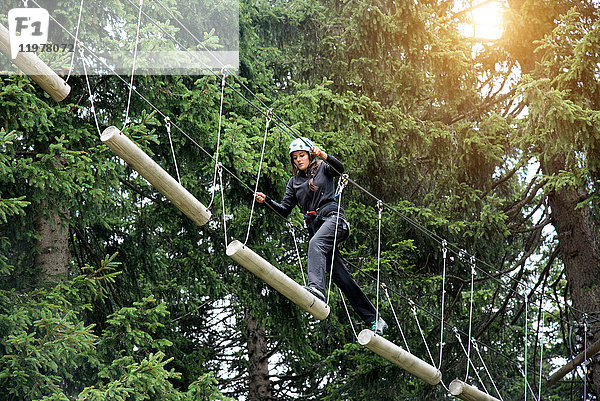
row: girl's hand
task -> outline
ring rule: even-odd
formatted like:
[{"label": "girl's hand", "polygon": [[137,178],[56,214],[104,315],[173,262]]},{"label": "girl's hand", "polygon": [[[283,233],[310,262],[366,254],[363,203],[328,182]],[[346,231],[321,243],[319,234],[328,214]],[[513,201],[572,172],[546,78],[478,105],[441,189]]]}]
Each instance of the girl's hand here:
[{"label": "girl's hand", "polygon": [[265,201],[266,197],[266,195],[264,193],[260,192],[256,192],[255,194],[255,198],[257,202],[262,203]]},{"label": "girl's hand", "polygon": [[325,160],[327,159],[327,153],[323,151],[316,146],[314,146],[309,150],[316,156],[320,157]]}]

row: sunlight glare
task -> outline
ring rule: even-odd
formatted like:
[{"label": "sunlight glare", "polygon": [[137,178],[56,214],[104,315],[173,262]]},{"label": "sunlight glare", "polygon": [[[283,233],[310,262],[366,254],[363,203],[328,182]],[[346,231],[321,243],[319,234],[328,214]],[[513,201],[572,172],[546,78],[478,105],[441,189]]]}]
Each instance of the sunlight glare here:
[{"label": "sunlight glare", "polygon": [[474,8],[471,13],[473,24],[473,36],[477,38],[492,40],[499,39],[502,35],[503,30],[502,19],[502,5],[497,1],[487,2],[483,1],[481,6]]}]

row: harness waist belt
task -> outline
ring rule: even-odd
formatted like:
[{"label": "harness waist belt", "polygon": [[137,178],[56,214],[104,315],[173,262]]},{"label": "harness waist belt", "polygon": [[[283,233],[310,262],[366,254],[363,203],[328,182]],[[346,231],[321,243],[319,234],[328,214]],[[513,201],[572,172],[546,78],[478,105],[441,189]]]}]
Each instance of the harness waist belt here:
[{"label": "harness waist belt", "polygon": [[313,218],[323,209],[332,202],[336,202],[332,199],[327,199],[315,210],[314,211],[310,211],[302,212],[302,213],[305,218],[305,219],[309,220]]}]

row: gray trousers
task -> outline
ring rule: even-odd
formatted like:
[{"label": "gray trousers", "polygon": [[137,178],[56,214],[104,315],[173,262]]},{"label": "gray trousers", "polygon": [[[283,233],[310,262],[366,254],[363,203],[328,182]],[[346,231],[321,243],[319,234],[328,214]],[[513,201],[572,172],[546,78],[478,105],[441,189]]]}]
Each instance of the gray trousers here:
[{"label": "gray trousers", "polygon": [[[331,268],[337,213],[333,213],[323,219],[319,219],[313,223],[309,232],[313,233],[309,241],[308,250],[308,286],[315,288],[325,294],[327,287],[326,274]],[[365,295],[346,268],[343,260],[336,249],[334,257],[332,280],[341,290],[348,299],[355,312],[367,323],[373,322],[376,317],[376,311],[373,305]],[[347,238],[349,234],[349,227],[342,214],[339,219],[336,240],[338,244]]]}]

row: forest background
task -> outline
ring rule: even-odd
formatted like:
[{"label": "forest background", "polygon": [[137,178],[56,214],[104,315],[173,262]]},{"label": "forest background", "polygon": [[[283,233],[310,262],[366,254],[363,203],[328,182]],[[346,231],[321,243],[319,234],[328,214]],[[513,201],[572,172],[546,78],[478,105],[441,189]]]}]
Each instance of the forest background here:
[{"label": "forest background", "polygon": [[[240,69],[237,77],[226,77],[220,139],[220,76],[135,76],[136,93],[129,99],[128,81],[111,75],[70,76],[71,94],[57,104],[25,75],[0,77],[0,400],[290,400],[452,400],[443,386],[429,386],[357,344],[353,330],[363,328],[352,311],[348,317],[339,293],[331,292],[331,316],[319,323],[225,256],[224,220],[229,240],[246,238],[266,119],[247,99],[290,125],[285,129],[272,124],[267,136],[259,189],[276,199],[282,196],[289,173],[287,154],[290,132],[308,137],[344,162],[352,181],[341,197],[353,232],[340,248],[352,273],[391,325],[387,338],[441,369],[445,385],[457,376],[506,400],[536,399],[539,390],[549,400],[599,399],[600,361],[594,359],[555,386],[537,388],[557,368],[600,337],[600,267],[598,255],[600,108],[600,30],[598,6],[594,1],[507,0],[502,37],[491,41],[465,36],[461,26],[470,16],[468,5],[458,9],[454,1],[322,0],[240,1]],[[99,131],[112,124],[122,128],[126,108],[131,121],[123,131],[175,177],[175,168],[163,115],[189,135],[173,130],[172,139],[182,184],[213,211],[213,221],[199,228],[100,142]],[[307,245],[299,213],[285,220],[257,206],[247,245],[299,282],[303,281],[295,250],[294,236],[303,254]],[[105,8],[122,13],[125,41],[88,27],[85,40],[119,40],[132,51],[138,30],[136,4],[106,0]],[[189,24],[202,17],[170,0],[163,3]],[[145,23],[139,33],[140,42],[151,43],[161,34],[158,26]],[[215,185],[214,154],[219,140],[224,186]],[[379,243],[377,202],[370,194],[385,202]],[[470,369],[464,351],[470,335],[480,347],[472,349]],[[92,26],[103,27],[103,15],[84,15]],[[165,29],[180,29],[175,21],[162,15]],[[218,41],[208,35],[204,45],[215,47]],[[78,12],[74,5],[70,23],[75,26]],[[442,360],[437,359],[443,332]]]}]

